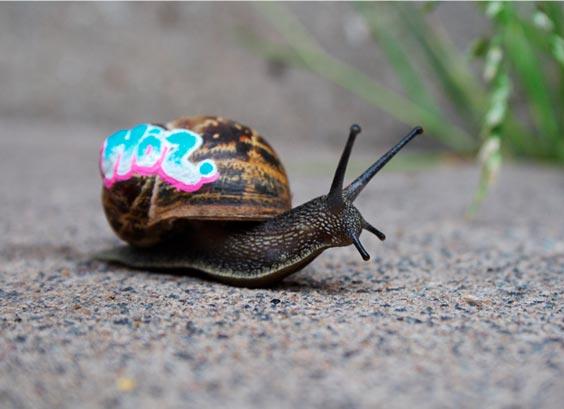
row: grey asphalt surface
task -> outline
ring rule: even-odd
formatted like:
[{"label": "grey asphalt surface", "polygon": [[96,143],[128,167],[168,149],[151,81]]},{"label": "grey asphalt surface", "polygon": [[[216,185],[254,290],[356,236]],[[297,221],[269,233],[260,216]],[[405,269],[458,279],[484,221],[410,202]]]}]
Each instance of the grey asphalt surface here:
[{"label": "grey asphalt surface", "polygon": [[[373,258],[364,263],[353,247],[328,251],[311,265],[274,288],[257,290],[234,288],[187,276],[135,271],[91,261],[90,254],[118,243],[102,215],[96,157],[103,131],[74,124],[28,124],[0,121],[0,369],[0,408],[155,408],[220,407],[241,408],[316,407],[330,408],[429,407],[561,408],[564,400],[564,320],[562,295],[564,287],[564,174],[561,169],[511,164],[504,167],[498,184],[474,221],[462,217],[477,182],[477,169],[468,165],[441,166],[414,172],[383,172],[357,201],[365,217],[389,236],[385,243],[363,234],[362,240]],[[302,146],[284,146],[284,142],[268,138],[286,157],[296,205],[328,189],[336,154]],[[362,151],[362,142],[353,155],[357,170],[378,153]],[[316,171],[309,173],[303,159],[315,156]]]}]

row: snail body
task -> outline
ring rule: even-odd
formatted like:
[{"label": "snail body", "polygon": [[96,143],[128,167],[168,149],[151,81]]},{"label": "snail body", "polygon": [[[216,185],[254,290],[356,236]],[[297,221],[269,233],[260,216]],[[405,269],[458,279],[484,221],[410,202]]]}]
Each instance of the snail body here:
[{"label": "snail body", "polygon": [[[212,279],[233,285],[253,287],[269,285],[303,268],[328,248],[355,245],[365,261],[370,257],[358,239],[363,229],[367,230],[383,240],[386,236],[363,219],[352,203],[374,175],[404,146],[418,134],[422,133],[422,128],[415,128],[347,187],[343,188],[344,175],[354,141],[360,130],[359,126],[353,125],[328,194],[291,209],[290,191],[285,170],[270,145],[255,131],[236,122],[214,117],[180,118],[165,126],[145,124],[143,129],[121,131],[109,137],[102,147],[100,163],[104,185],[102,197],[106,216],[117,235],[130,244],[107,251],[100,258],[135,268],[197,271]],[[185,172],[168,172],[176,166],[162,165],[176,160],[179,169],[186,168]]]}]

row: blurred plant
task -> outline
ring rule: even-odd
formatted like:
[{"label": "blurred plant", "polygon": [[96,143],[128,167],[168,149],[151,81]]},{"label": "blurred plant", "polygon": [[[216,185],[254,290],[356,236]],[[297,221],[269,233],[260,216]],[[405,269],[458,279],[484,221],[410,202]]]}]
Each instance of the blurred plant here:
[{"label": "blurred plant", "polygon": [[[397,75],[405,94],[396,93],[356,68],[329,55],[289,10],[279,3],[258,3],[257,7],[284,37],[286,44],[267,42],[247,32],[244,38],[246,45],[267,58],[307,69],[330,80],[406,124],[422,123],[427,133],[458,154],[471,155],[478,153],[481,169],[480,183],[468,214],[474,214],[501,166],[502,153],[564,164],[564,21],[561,3],[542,3],[517,5],[507,2],[480,3],[478,7],[492,23],[491,34],[477,40],[468,53],[459,53],[436,22],[430,23],[427,15],[438,3],[419,5],[400,3],[360,3],[354,4],[356,10]],[[456,115],[440,106],[419,69],[423,65],[432,74],[441,93],[449,102]],[[469,57],[482,59],[483,63],[483,79],[470,70]]]}]

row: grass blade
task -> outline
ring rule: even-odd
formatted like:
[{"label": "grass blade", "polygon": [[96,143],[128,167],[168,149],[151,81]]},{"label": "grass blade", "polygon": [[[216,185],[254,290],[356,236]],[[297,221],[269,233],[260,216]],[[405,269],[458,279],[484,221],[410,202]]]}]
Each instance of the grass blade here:
[{"label": "grass blade", "polygon": [[482,107],[485,103],[485,97],[479,85],[468,71],[462,56],[453,50],[428,24],[418,11],[412,6],[401,5],[397,6],[403,21],[407,24],[407,32],[411,37],[412,41],[419,45],[421,53],[436,76],[439,84],[452,102],[462,118],[466,121],[471,128],[477,128],[483,113]]},{"label": "grass blade", "polygon": [[403,48],[403,44],[396,39],[397,35],[389,23],[389,13],[383,13],[383,6],[372,3],[361,2],[356,4],[356,10],[363,16],[369,27],[374,41],[378,43],[394,70],[408,96],[416,103],[421,106],[425,106],[434,111],[436,115],[440,115],[435,99],[427,92],[426,88],[417,71],[412,66],[411,59]]},{"label": "grass blade", "polygon": [[466,131],[444,120],[436,115],[426,107],[422,107],[392,91],[372,79],[362,72],[328,55],[295,17],[284,7],[276,3],[257,3],[257,7],[285,38],[292,50],[294,50],[307,68],[343,87],[373,105],[388,113],[403,122],[410,125],[419,123],[426,128],[428,134],[433,136],[446,145],[459,152],[472,152],[475,148],[476,142]]}]

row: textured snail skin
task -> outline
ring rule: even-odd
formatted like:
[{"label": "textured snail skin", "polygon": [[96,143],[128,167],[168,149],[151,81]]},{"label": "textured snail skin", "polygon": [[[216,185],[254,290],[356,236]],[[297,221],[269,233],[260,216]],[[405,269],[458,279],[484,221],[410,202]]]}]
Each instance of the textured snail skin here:
[{"label": "textured snail skin", "polygon": [[351,234],[358,238],[362,229],[362,217],[356,208],[349,203],[337,208],[328,205],[327,195],[312,200],[281,215],[263,222],[249,223],[226,222],[222,224],[212,221],[193,224],[193,236],[177,237],[161,246],[142,249],[126,246],[111,250],[103,254],[103,259],[136,268],[157,269],[196,270],[213,279],[232,285],[251,287],[259,287],[272,284],[301,269],[312,261],[327,248],[352,245]]}]

